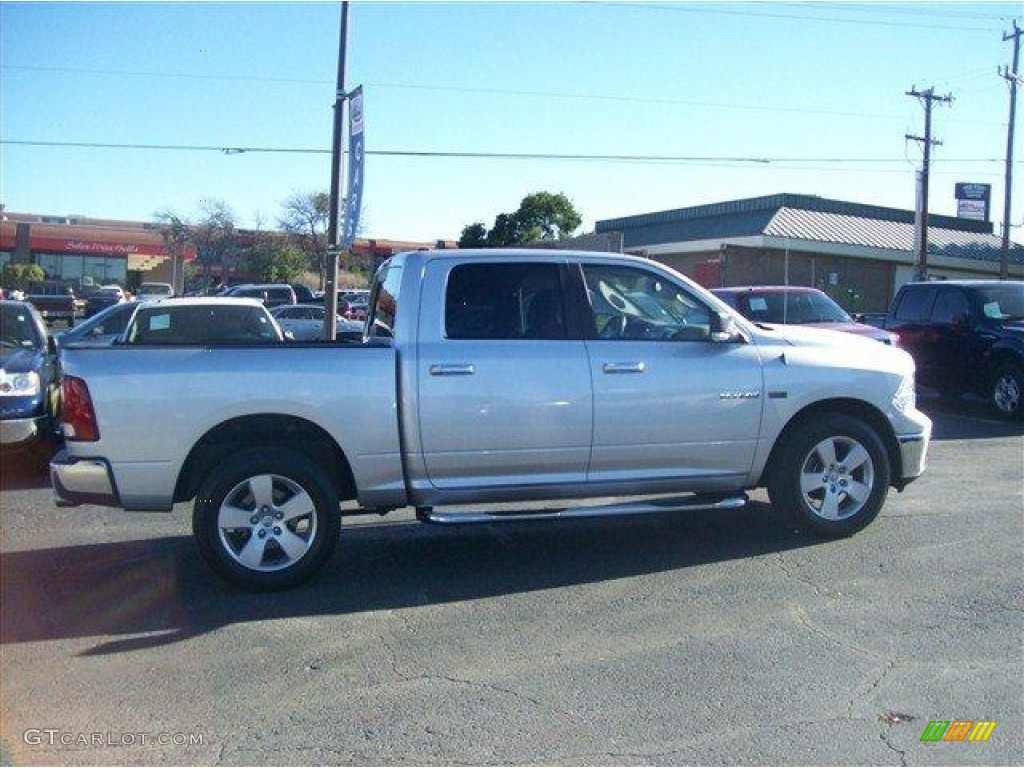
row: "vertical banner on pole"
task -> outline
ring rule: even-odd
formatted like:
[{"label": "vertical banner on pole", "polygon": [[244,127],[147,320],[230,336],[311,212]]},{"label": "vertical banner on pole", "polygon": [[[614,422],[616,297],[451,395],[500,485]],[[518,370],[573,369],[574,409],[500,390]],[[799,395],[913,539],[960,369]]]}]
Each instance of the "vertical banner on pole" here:
[{"label": "vertical banner on pole", "polygon": [[361,206],[364,172],[364,130],[362,85],[349,94],[349,158],[347,182],[348,186],[346,201],[343,236],[341,244],[343,248],[350,248],[355,239],[358,228]]}]

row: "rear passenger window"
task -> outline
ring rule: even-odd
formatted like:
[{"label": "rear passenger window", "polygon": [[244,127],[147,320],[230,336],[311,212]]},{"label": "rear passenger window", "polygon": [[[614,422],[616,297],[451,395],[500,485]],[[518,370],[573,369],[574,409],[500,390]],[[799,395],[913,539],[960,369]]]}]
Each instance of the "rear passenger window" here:
[{"label": "rear passenger window", "polygon": [[488,263],[457,265],[450,273],[446,290],[445,329],[447,338],[459,340],[478,339],[567,339],[566,314],[558,264],[540,263]]},{"label": "rear passenger window", "polygon": [[916,288],[905,290],[896,309],[895,316],[896,321],[917,323],[928,322],[937,291],[937,287],[927,286],[920,289]]},{"label": "rear passenger window", "polygon": [[969,303],[967,297],[962,291],[955,289],[944,289],[940,293],[932,311],[932,321],[936,323],[949,324],[966,320],[969,313]]}]

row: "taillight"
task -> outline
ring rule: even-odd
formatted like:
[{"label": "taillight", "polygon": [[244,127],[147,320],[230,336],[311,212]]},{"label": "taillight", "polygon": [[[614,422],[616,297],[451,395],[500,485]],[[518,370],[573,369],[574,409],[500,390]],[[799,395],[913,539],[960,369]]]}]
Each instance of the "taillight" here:
[{"label": "taillight", "polygon": [[64,435],[67,440],[76,441],[91,442],[99,440],[99,430],[90,394],[85,381],[79,378],[71,376],[65,376],[62,380],[61,390],[62,400],[62,409],[61,418]]}]

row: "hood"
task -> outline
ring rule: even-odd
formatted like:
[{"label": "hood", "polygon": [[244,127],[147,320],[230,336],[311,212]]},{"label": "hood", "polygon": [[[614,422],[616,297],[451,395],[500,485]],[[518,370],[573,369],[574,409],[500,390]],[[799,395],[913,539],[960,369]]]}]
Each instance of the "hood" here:
[{"label": "hood", "polygon": [[852,322],[822,322],[804,324],[805,327],[811,327],[844,332],[884,342],[891,342],[892,337],[896,335],[891,332],[862,323]]},{"label": "hood", "polygon": [[34,371],[39,372],[43,366],[46,354],[40,349],[16,349],[4,348],[0,354],[0,368],[10,373],[24,373]]},{"label": "hood", "polygon": [[913,359],[906,351],[895,345],[881,344],[870,336],[801,325],[766,325],[757,327],[755,340],[768,355],[783,354],[790,362],[815,368],[826,367],[855,370],[883,371],[902,376],[913,372],[915,367]]},{"label": "hood", "polygon": [[795,325],[785,324],[764,324],[764,328],[771,329],[767,332],[774,338],[784,340],[793,346],[826,347],[836,347],[853,346],[859,348],[874,341],[868,336],[843,332],[824,326],[812,326],[808,324]]}]

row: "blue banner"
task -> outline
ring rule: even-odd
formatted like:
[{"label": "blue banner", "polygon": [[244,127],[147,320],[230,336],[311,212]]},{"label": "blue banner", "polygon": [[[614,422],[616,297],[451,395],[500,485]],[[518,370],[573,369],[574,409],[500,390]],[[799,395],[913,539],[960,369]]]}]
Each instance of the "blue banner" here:
[{"label": "blue banner", "polygon": [[362,85],[349,94],[349,161],[347,179],[347,190],[342,247],[349,248],[355,240],[359,225],[364,174],[364,141],[363,98]]}]

